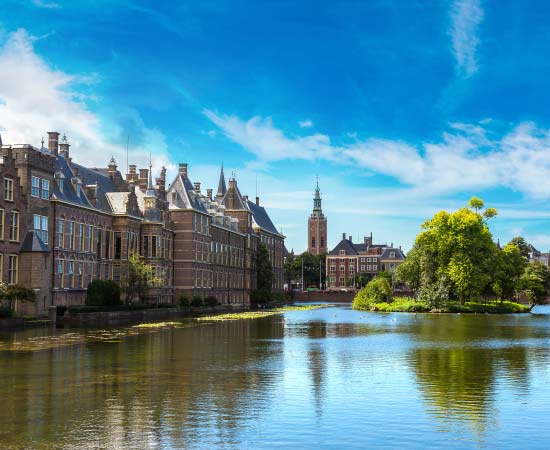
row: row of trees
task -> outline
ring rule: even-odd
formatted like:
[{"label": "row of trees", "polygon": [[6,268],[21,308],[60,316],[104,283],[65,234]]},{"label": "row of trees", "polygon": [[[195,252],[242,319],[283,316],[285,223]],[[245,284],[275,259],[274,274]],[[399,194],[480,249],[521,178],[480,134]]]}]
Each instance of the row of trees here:
[{"label": "row of trees", "polygon": [[513,299],[523,294],[532,305],[545,301],[550,292],[550,272],[547,266],[540,262],[528,262],[528,245],[522,237],[513,238],[502,250],[494,242],[487,223],[498,214],[495,208],[486,208],[481,198],[473,197],[469,202],[469,208],[462,208],[452,213],[441,211],[421,226],[423,230],[417,237],[414,244],[405,261],[396,271],[396,279],[406,283],[415,293],[417,297],[435,307],[450,301],[464,302],[490,298]]},{"label": "row of trees", "polygon": [[287,257],[284,267],[284,273],[285,281],[290,285],[291,281],[296,280],[302,280],[302,266],[303,268],[303,280],[304,284],[303,288],[310,287],[318,287],[321,289],[326,282],[325,270],[326,262],[326,254],[317,255],[313,255],[307,252],[305,252],[300,255]]}]

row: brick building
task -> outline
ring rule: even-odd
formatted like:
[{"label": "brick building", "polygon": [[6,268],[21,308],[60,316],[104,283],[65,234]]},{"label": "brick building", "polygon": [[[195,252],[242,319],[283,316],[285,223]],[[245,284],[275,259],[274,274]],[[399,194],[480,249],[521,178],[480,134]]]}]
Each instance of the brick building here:
[{"label": "brick building", "polygon": [[318,181],[317,182],[314,197],[314,203],[313,210],[308,221],[308,253],[315,255],[319,255],[326,254],[328,245],[327,242],[327,219],[323,213],[321,203],[322,201]]},{"label": "brick building", "polygon": [[380,272],[393,272],[399,264],[405,261],[405,256],[401,248],[394,248],[392,243],[391,245],[383,244],[373,244],[372,234],[364,239],[362,243],[354,243],[351,236],[347,237],[344,232],[341,240],[333,250],[328,253],[326,260],[327,289],[331,290],[354,286],[357,274],[366,274],[369,278],[373,277]]},{"label": "brick building", "polygon": [[170,186],[166,188],[166,171],[164,167],[153,184],[152,167],[137,170],[136,165],[130,165],[128,174],[123,178],[113,157],[105,168],[88,168],[75,163],[70,153],[70,145],[65,137],[60,141],[58,132],[48,132],[48,147],[35,148],[29,145],[1,145],[0,166],[2,184],[0,188],[0,279],[7,284],[19,283],[34,289],[37,294],[37,303],[22,306],[25,314],[44,315],[50,305],[72,305],[84,303],[88,284],[94,279],[111,279],[124,286],[128,270],[128,257],[136,251],[153,267],[156,283],[142,300],[154,303],[173,303],[180,294],[216,297],[219,302],[243,305],[249,302],[251,290],[255,288],[254,259],[259,243],[264,243],[268,248],[274,270],[273,290],[282,290],[284,238],[276,229],[264,208],[241,194],[233,177],[227,188],[222,167],[217,195],[213,197],[211,188],[203,194],[199,183],[192,183],[187,176],[187,164],[180,164],[178,173]]}]

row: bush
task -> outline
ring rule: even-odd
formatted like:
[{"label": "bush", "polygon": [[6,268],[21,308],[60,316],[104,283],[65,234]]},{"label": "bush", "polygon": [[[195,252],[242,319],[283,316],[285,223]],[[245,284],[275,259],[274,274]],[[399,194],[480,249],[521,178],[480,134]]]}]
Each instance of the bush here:
[{"label": "bush", "polygon": [[191,306],[190,305],[190,302],[188,296],[182,294],[178,299],[177,304],[178,302],[178,306],[182,308]]},{"label": "bush", "polygon": [[191,301],[191,306],[194,307],[199,307],[203,305],[203,302],[201,297],[197,295],[194,295]]},{"label": "bush", "polygon": [[215,296],[208,296],[207,298],[206,296],[205,302],[206,306],[213,307],[214,307],[220,304]]},{"label": "bush", "polygon": [[371,304],[384,302],[389,303],[392,299],[392,291],[389,281],[384,277],[376,277],[371,281],[362,289],[358,292],[353,301],[352,305],[353,309],[366,310],[370,309]]},{"label": "bush", "polygon": [[251,291],[250,298],[252,302],[257,303],[267,303],[271,301],[272,299],[272,294],[269,290],[265,289],[256,289]]},{"label": "bush", "polygon": [[14,313],[13,312],[9,307],[0,305],[0,318],[8,318],[12,317]]},{"label": "bush", "polygon": [[85,304],[89,306],[112,306],[120,304],[120,288],[113,280],[101,280],[97,279],[92,281],[88,286]]}]

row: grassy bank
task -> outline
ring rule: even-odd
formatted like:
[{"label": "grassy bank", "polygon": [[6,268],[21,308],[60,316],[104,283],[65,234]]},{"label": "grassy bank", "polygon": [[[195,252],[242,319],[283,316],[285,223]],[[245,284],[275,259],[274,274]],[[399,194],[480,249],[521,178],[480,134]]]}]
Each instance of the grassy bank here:
[{"label": "grassy bank", "polygon": [[221,314],[212,316],[206,316],[197,318],[198,321],[223,321],[234,320],[253,319],[266,317],[292,311],[303,311],[312,310],[335,306],[328,304],[321,304],[317,305],[290,306],[261,311],[245,312]]},{"label": "grassy bank", "polygon": [[482,313],[497,314],[526,313],[530,312],[530,306],[508,301],[494,301],[482,303],[483,302],[467,302],[462,305],[458,303],[450,303],[439,308],[433,308],[426,303],[409,298],[395,298],[391,303],[382,302],[378,303],[360,302],[354,300],[353,305],[353,309],[365,311],[392,312],[425,312],[458,313]]}]

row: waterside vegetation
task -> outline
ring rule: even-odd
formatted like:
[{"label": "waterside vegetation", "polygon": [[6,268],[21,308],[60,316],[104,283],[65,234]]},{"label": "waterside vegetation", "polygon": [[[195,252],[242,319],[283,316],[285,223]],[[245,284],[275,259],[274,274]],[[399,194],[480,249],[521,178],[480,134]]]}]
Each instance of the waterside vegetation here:
[{"label": "waterside vegetation", "polygon": [[[404,263],[397,268],[393,282],[405,283],[413,293],[413,298],[394,299],[391,286],[387,278],[377,277],[360,290],[354,299],[353,308],[358,310],[419,312],[492,313],[527,313],[537,304],[544,303],[550,294],[550,273],[548,266],[538,261],[528,262],[528,245],[522,237],[516,237],[503,248],[494,241],[487,222],[498,215],[495,208],[486,208],[481,198],[473,197],[469,202],[469,208],[463,208],[451,213],[442,210],[422,225],[422,229]],[[519,299],[530,304],[526,306],[511,300]]]},{"label": "waterside vegetation", "polygon": [[253,311],[234,313],[221,314],[212,316],[206,316],[197,318],[198,321],[226,321],[233,320],[254,319],[261,318],[293,311],[306,311],[336,306],[331,304],[317,304],[315,305],[289,306],[262,311]]}]

